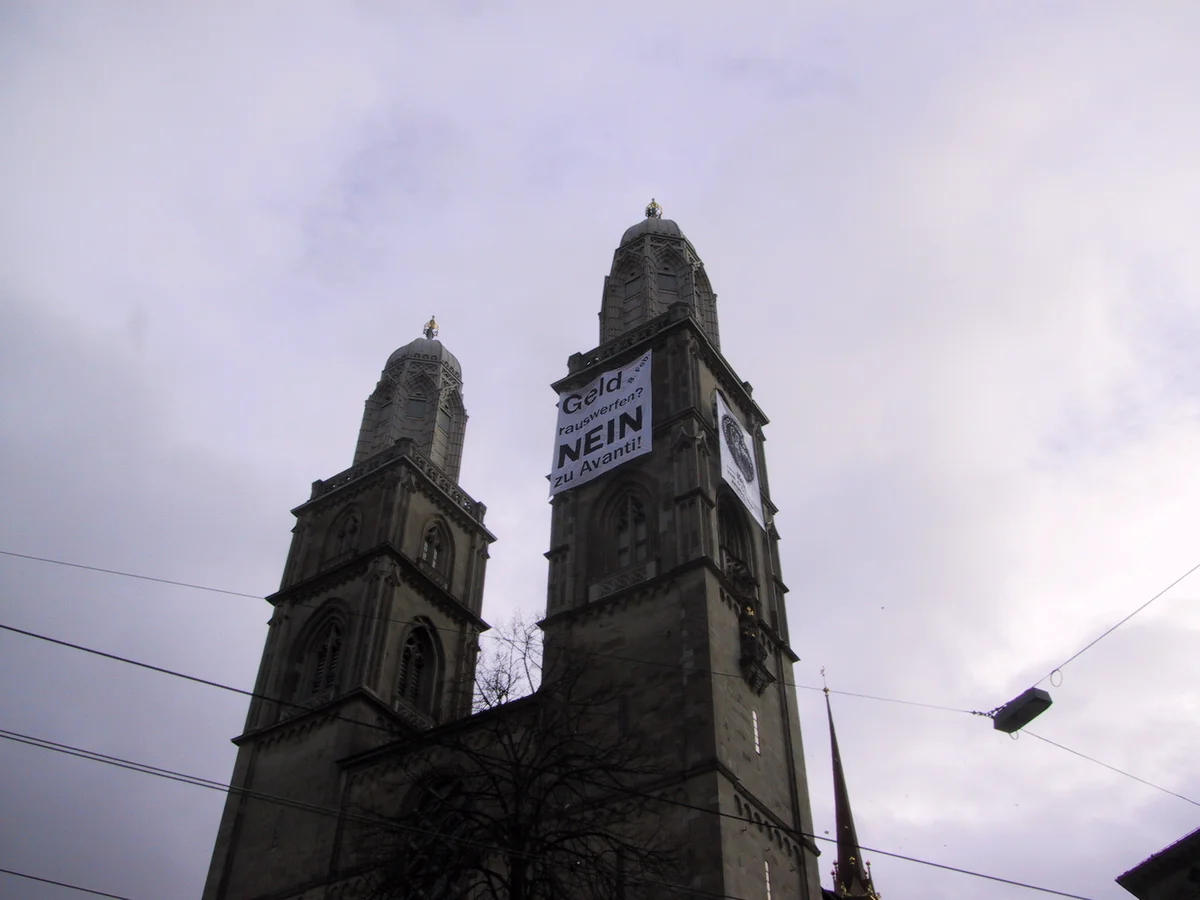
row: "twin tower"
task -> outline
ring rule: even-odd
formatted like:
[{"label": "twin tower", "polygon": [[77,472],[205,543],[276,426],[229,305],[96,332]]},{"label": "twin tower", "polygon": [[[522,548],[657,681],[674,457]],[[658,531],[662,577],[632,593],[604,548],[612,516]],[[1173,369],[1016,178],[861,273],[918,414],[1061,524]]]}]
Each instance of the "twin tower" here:
[{"label": "twin tower", "polygon": [[[603,289],[599,347],[570,356],[567,375],[553,386],[561,401],[555,464],[573,477],[554,491],[544,632],[545,652],[589,656],[594,677],[620,694],[622,718],[655,754],[654,795],[667,798],[658,829],[674,836],[682,858],[673,883],[639,884],[628,897],[821,898],[791,664],[798,660],[790,645],[762,432],[767,419],[720,350],[715,294],[694,246],[652,201],[645,219],[624,232]],[[484,577],[492,536],[485,524],[486,507],[458,486],[466,423],[461,364],[439,341],[431,321],[425,335],[392,353],[366,406],[352,467],[313,486],[310,498],[293,511],[297,520],[279,591],[267,598],[273,609],[265,649],[211,863],[204,900],[306,900],[366,897],[353,822],[367,805],[384,803],[380,780],[449,729],[469,729],[480,635]]]}]

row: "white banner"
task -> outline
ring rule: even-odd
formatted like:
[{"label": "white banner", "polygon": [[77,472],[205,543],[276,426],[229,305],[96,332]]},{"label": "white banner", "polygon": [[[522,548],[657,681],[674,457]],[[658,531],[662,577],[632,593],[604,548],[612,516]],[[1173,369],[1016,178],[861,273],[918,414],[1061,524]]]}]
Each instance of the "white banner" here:
[{"label": "white banner", "polygon": [[626,367],[605,373],[581,389],[560,395],[556,442],[550,478],[551,496],[589,481],[627,461],[651,451],[651,351]]},{"label": "white banner", "polygon": [[766,526],[761,503],[761,488],[758,478],[754,440],[728,408],[721,394],[717,393],[717,417],[722,475],[724,480],[733,490],[758,524],[765,530]]}]

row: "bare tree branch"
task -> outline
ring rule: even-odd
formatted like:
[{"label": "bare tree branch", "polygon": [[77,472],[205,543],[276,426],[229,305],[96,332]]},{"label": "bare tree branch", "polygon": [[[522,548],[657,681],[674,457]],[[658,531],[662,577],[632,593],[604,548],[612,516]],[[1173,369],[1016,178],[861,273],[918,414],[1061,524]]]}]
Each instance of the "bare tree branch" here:
[{"label": "bare tree branch", "polygon": [[597,680],[587,658],[560,659],[544,670],[539,628],[516,618],[503,631],[479,667],[475,695],[475,716],[435,728],[389,748],[359,781],[354,802],[394,827],[349,827],[345,843],[353,865],[367,874],[372,900],[467,898],[474,900],[594,900],[645,896],[644,886],[672,877],[680,849],[667,843],[659,802],[650,789],[663,775],[631,730],[622,727],[618,695]]}]

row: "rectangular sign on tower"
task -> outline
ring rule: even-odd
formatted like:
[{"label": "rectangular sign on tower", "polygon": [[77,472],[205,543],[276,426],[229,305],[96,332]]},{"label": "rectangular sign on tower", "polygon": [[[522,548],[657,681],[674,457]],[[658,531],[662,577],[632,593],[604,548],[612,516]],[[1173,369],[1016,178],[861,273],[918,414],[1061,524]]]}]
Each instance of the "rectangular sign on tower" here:
[{"label": "rectangular sign on tower", "polygon": [[648,352],[625,367],[604,373],[581,389],[560,394],[558,406],[557,435],[550,479],[551,496],[589,481],[631,459],[651,451],[651,370],[652,352]]},{"label": "rectangular sign on tower", "polygon": [[723,479],[732,489],[757,523],[765,530],[765,522],[761,499],[761,487],[758,477],[754,440],[741,423],[730,411],[719,391],[716,396],[717,410],[717,429],[719,437],[721,466]]}]

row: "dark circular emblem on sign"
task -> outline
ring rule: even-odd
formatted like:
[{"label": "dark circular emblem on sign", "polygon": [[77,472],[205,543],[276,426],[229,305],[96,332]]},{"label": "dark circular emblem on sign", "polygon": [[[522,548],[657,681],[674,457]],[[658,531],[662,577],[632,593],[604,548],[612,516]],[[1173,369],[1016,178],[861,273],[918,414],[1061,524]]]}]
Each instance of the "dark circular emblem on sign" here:
[{"label": "dark circular emblem on sign", "polygon": [[752,457],[747,446],[741,426],[733,416],[725,414],[722,420],[722,427],[726,440],[735,462],[747,483],[752,483],[754,479],[754,466]]}]

